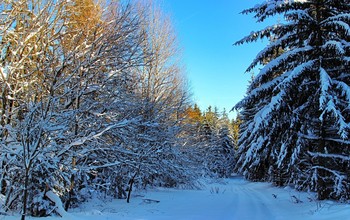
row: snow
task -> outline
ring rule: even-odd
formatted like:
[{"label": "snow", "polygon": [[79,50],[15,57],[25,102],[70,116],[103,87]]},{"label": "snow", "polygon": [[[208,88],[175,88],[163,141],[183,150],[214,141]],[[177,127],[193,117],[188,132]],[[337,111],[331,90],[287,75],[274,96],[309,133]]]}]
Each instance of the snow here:
[{"label": "snow", "polygon": [[341,95],[346,97],[346,99],[349,103],[350,101],[350,86],[345,83],[341,81],[335,80],[333,80],[333,83],[336,84],[337,88],[338,89],[343,92],[341,94]]},{"label": "snow", "polygon": [[329,40],[331,41],[327,41],[323,46],[323,48],[327,48],[327,47],[331,48],[335,48],[336,51],[338,55],[342,55],[341,56],[345,54],[345,49],[342,42],[340,42],[333,40]]},{"label": "snow", "polygon": [[[280,7],[284,4],[302,3],[305,3],[309,1],[310,0],[278,0],[280,1],[272,0],[268,0],[266,1],[267,3],[267,9],[266,7],[265,12],[271,11],[276,9],[276,7]],[[260,7],[260,5],[256,5],[255,7]]]},{"label": "snow", "polygon": [[[193,220],[218,219],[237,219],[242,220],[247,219],[252,220],[256,219],[263,220],[277,219],[289,220],[302,219],[307,220],[344,219],[342,220],[350,219],[350,205],[331,201],[316,201],[314,193],[298,192],[289,187],[281,188],[277,188],[268,183],[259,183],[249,182],[238,176],[229,179],[225,179],[220,182],[210,182],[206,181],[202,190],[186,190],[159,188],[146,191],[135,191],[129,204],[124,200],[105,199],[103,200],[97,198],[70,211],[68,218],[55,217],[39,218],[45,220],[58,220],[62,219],[81,220],[102,220],[113,219],[124,220],[149,219],[156,220],[189,219]],[[0,220],[10,220],[19,219],[18,216],[0,216]],[[37,218],[28,217],[29,220],[33,220]]]},{"label": "snow", "polygon": [[72,219],[72,216],[64,210],[62,202],[59,197],[60,196],[56,195],[53,191],[47,191],[45,195],[53,202],[55,203],[55,209],[58,214],[65,219]]},{"label": "snow", "polygon": [[[292,49],[294,50],[290,50],[284,53],[275,59],[271,61],[266,65],[264,66],[256,77],[257,80],[278,66],[287,61],[290,57],[295,56],[299,56],[302,54],[310,51],[313,50],[313,47],[309,46],[305,46],[307,47]],[[298,72],[298,73],[303,69],[308,68],[309,65],[312,66],[312,61],[310,61],[306,63],[301,65],[297,68],[296,68],[294,72]],[[256,56],[259,57],[260,55]]]},{"label": "snow", "polygon": [[7,78],[8,80],[9,70],[8,66],[4,66],[6,67],[0,67],[0,73],[1,79],[5,81]]},{"label": "snow", "polygon": [[304,3],[308,2],[310,0],[289,0],[289,3],[297,2]]},{"label": "snow", "polygon": [[[321,93],[319,102],[320,104],[320,109],[321,109],[325,108],[323,107],[328,99],[328,91],[330,87],[331,83],[331,79],[326,71],[322,67],[320,70],[320,77],[321,89]],[[321,119],[322,121],[322,118]]]},{"label": "snow", "polygon": [[[322,113],[319,118],[321,122],[322,120],[323,122],[323,118],[326,113],[332,113],[336,119],[336,123],[338,124],[339,128],[338,133],[344,140],[347,139],[348,134],[347,129],[349,129],[350,125],[346,121],[340,110],[338,109],[336,103],[335,105],[336,100],[329,94],[328,90],[330,89],[332,80],[328,74],[325,69],[321,68],[320,71],[320,75],[321,93],[319,103],[320,101],[320,109],[324,111]],[[338,82],[338,86],[340,85]],[[344,90],[347,92],[349,91]],[[342,87],[345,88],[347,87]]]},{"label": "snow", "polygon": [[340,29],[340,30],[344,30],[347,36],[348,35],[349,37],[350,33],[350,25],[342,21],[333,21],[329,23],[327,23],[325,24],[331,25],[333,24],[334,25]]},{"label": "snow", "polygon": [[261,126],[261,124],[264,124],[266,127],[268,124],[269,120],[267,120],[268,116],[272,113],[273,113],[276,108],[277,110],[282,102],[283,104],[283,99],[286,94],[285,93],[283,90],[271,98],[270,103],[269,103],[258,112],[256,114],[254,118],[255,124],[256,122],[255,128],[252,132],[252,133],[256,133],[257,131]]}]

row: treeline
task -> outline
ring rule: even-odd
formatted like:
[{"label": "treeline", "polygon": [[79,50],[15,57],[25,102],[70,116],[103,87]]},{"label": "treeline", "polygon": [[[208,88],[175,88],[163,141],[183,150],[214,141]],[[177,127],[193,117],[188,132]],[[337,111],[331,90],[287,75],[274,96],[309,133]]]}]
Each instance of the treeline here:
[{"label": "treeline", "polygon": [[[212,173],[222,176],[228,175],[224,167],[217,168],[221,159],[219,149],[213,159],[218,162],[211,162],[205,158],[212,155],[206,150],[215,144],[202,126],[197,127],[187,121],[186,113],[190,105],[190,97],[175,34],[168,17],[155,5],[147,1],[124,3],[117,1],[96,2],[92,0],[45,0],[9,0],[0,2],[0,88],[0,189],[3,211],[20,211],[24,220],[26,215],[43,216],[50,214],[55,208],[54,202],[49,199],[54,195],[61,199],[66,210],[90,198],[93,193],[129,199],[133,187],[161,186],[170,187],[195,187],[197,178]],[[206,147],[196,143],[196,139],[210,143]],[[203,130],[203,135],[197,135],[199,127]]]},{"label": "treeline", "polygon": [[210,105],[204,112],[196,105],[187,108],[185,112],[186,116],[185,124],[190,125],[190,131],[187,135],[192,138],[190,146],[192,146],[201,151],[198,155],[200,156],[199,160],[201,161],[198,163],[203,165],[207,172],[211,177],[216,177],[221,178],[228,177],[232,175],[235,162],[235,151],[237,147],[240,121],[239,117],[230,120],[225,109],[221,112],[214,106],[214,110]]}]

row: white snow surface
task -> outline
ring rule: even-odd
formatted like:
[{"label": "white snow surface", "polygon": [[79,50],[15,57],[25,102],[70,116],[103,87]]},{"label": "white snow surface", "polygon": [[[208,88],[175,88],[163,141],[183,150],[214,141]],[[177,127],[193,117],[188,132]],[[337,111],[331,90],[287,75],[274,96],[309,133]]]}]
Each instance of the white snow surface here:
[{"label": "white snow surface", "polygon": [[[274,187],[268,183],[263,183],[249,182],[238,176],[230,179],[226,179],[219,182],[210,182],[206,181],[204,189],[200,190],[185,190],[160,188],[144,191],[133,191],[133,197],[128,205],[125,200],[103,199],[96,198],[87,203],[82,204],[79,208],[73,209],[69,211],[70,214],[68,219],[75,220],[168,220],[236,220],[297,220],[308,219],[312,220],[341,219],[343,220],[350,219],[350,204],[340,203],[332,201],[319,201],[315,200],[315,194],[295,191],[289,187],[280,188]],[[0,220],[10,220],[19,219],[19,215],[15,216],[2,216],[0,213]],[[55,220],[66,219],[58,216],[56,217],[39,218],[41,220]],[[33,220],[38,218],[27,217],[27,219]]]}]

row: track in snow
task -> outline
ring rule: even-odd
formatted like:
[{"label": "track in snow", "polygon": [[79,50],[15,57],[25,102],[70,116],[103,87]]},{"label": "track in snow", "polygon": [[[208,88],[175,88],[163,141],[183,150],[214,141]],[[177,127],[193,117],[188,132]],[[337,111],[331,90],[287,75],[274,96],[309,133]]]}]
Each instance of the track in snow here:
[{"label": "track in snow", "polygon": [[[123,201],[114,201],[104,205],[109,205],[115,209],[115,217],[110,219],[128,219],[173,220],[207,220],[275,220],[316,219],[329,219],[329,215],[326,215],[319,210],[317,202],[312,199],[314,195],[306,193],[297,192],[289,188],[277,188],[268,183],[254,183],[243,180],[240,176],[223,181],[226,183],[207,183],[205,189],[201,190],[186,190],[160,189],[143,192],[144,198],[160,201],[159,203],[148,204],[144,203],[140,197],[132,198],[131,204],[127,204]],[[303,203],[296,203],[293,197],[299,198]]]},{"label": "track in snow", "polygon": [[[296,192],[296,191],[289,188],[276,188],[267,183],[254,183],[243,180],[240,176],[235,178],[224,180],[225,183],[206,183],[204,190],[186,190],[166,189],[162,188],[139,192],[133,192],[133,196],[129,204],[124,200],[119,200],[111,199],[108,201],[96,198],[74,210],[70,210],[70,220],[168,220],[281,220],[313,220],[340,219],[345,220],[350,219],[350,205],[328,201],[320,202],[314,200],[314,194]],[[19,216],[0,216],[0,220],[18,220]],[[40,218],[40,220],[63,220],[59,217],[49,217],[47,218]],[[161,202],[154,203],[144,202],[154,200]],[[296,203],[294,197],[303,202]],[[26,218],[29,220],[34,220],[34,218]]]}]

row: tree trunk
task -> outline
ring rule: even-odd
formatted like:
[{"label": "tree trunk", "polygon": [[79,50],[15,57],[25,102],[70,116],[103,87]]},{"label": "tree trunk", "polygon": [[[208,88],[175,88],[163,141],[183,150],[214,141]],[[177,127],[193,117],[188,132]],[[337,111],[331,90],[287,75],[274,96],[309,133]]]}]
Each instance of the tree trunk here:
[{"label": "tree trunk", "polygon": [[28,192],[29,180],[29,167],[26,167],[25,170],[25,176],[24,187],[23,198],[23,202],[22,213],[21,220],[25,220],[26,215],[27,203]]},{"label": "tree trunk", "polygon": [[134,180],[138,172],[137,170],[131,179],[130,178],[129,185],[129,189],[127,199],[127,203],[131,202],[130,201],[131,193],[134,182]]},{"label": "tree trunk", "polygon": [[74,188],[74,181],[75,177],[74,174],[72,174],[70,179],[71,183],[70,184],[70,188],[68,194],[68,198],[66,202],[65,201],[65,205],[64,207],[65,211],[69,211],[68,210],[72,201],[73,196],[74,192],[73,190]]},{"label": "tree trunk", "polygon": [[2,165],[2,172],[0,186],[0,190],[1,194],[5,195],[7,190],[7,183],[5,179],[7,174],[5,162],[3,160]]},{"label": "tree trunk", "polygon": [[[73,196],[74,192],[75,182],[75,177],[74,173],[72,173],[70,179],[70,186],[68,194],[68,198],[66,202],[64,207],[65,211],[69,211],[68,210],[72,201]],[[73,172],[76,165],[76,159],[74,156],[72,159],[72,168]]]},{"label": "tree trunk", "polygon": [[[327,198],[328,194],[327,196],[326,187],[327,187],[325,182],[323,178],[325,178],[325,171],[322,169],[318,169],[317,172],[317,177],[318,175],[317,182],[317,190],[318,198],[319,200],[323,200]],[[318,145],[318,152],[316,153],[323,153],[325,148],[325,132],[323,122],[321,124],[320,135],[320,139]],[[324,165],[322,161],[322,158],[318,157],[316,161],[316,165],[321,167]]]}]

